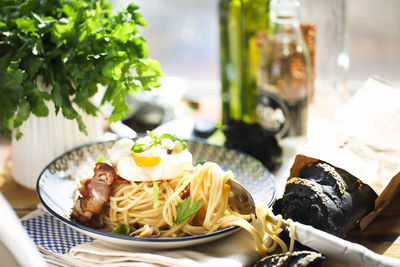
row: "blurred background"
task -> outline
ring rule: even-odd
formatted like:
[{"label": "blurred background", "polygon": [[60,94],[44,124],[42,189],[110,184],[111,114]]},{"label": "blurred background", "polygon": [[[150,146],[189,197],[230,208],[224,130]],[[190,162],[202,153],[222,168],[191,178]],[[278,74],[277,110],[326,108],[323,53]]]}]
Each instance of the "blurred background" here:
[{"label": "blurred background", "polygon": [[[177,88],[177,94],[195,102],[200,102],[205,97],[207,101],[215,101],[209,96],[219,96],[220,90],[219,41],[218,0],[136,0],[132,2],[140,6],[140,11],[147,22],[147,26],[141,29],[149,47],[149,56],[159,61],[166,76],[172,76],[175,80],[167,82],[171,88]],[[397,28],[400,23],[400,17],[397,13],[400,9],[400,1],[396,0],[377,1],[373,0],[356,0],[344,1],[347,10],[342,10],[347,18],[344,24],[348,32],[345,50],[350,64],[345,78],[347,91],[351,94],[355,91],[372,75],[376,75],[392,83],[399,84],[400,56],[400,32]],[[126,0],[112,0],[111,4],[115,10],[125,7],[132,1]],[[308,13],[313,17],[322,11],[310,8],[314,0],[301,0],[301,4],[308,5]],[[317,51],[316,61],[317,81],[319,77],[318,72],[324,70],[323,62],[318,62],[318,53],[331,53],[327,47],[326,51]],[[341,2],[342,0],[328,0],[334,2]],[[334,22],[327,20],[329,30],[329,23]],[[315,91],[318,95],[318,86]],[[219,118],[214,113],[214,118]]]},{"label": "blurred background", "polygon": [[[178,76],[186,79],[194,94],[219,93],[219,42],[217,0],[135,0],[148,24],[142,31],[148,43],[150,56],[159,60],[165,73],[172,76]],[[363,82],[370,76],[374,74],[393,82],[399,82],[400,58],[400,32],[397,28],[400,24],[400,17],[397,13],[400,9],[400,1],[396,0],[377,1],[373,0],[352,0],[347,2],[348,14],[348,53],[350,60],[350,65],[348,75],[349,82]],[[113,9],[117,9],[127,6],[132,0],[112,0]]]},{"label": "blurred background", "polygon": [[115,0],[111,1],[114,9],[125,7],[132,2],[136,4],[140,7],[139,11],[143,16],[147,23],[146,27],[142,28],[141,32],[146,39],[149,49],[149,56],[159,61],[164,72],[168,76],[177,76],[183,79],[191,90],[187,91],[195,98],[197,95],[214,94],[219,94],[219,30],[218,19],[217,0]]}]

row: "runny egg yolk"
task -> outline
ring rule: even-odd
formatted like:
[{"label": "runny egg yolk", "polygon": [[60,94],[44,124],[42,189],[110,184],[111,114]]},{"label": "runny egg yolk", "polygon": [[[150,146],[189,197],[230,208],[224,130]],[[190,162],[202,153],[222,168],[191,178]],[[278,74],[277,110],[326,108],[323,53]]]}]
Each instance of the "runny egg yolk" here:
[{"label": "runny egg yolk", "polygon": [[133,159],[138,167],[152,167],[156,165],[161,162],[161,158],[157,156],[145,155],[139,155],[135,153],[131,153],[130,155]]}]

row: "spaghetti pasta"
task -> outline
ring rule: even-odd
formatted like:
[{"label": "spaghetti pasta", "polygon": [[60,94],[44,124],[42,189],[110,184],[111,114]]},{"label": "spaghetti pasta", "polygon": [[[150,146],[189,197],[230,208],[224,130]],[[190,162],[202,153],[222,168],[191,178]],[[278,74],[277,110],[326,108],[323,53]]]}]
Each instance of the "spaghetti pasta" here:
[{"label": "spaghetti pasta", "polygon": [[185,142],[174,136],[167,134],[158,136],[150,132],[148,136],[135,142],[129,139],[120,139],[111,149],[110,156],[111,166],[107,163],[96,163],[95,174],[92,179],[81,181],[80,197],[76,201],[71,215],[78,220],[89,225],[103,225],[106,231],[115,231],[122,228],[127,230],[128,234],[143,237],[171,238],[209,233],[232,226],[237,226],[246,230],[253,236],[258,250],[261,256],[273,251],[279,246],[283,252],[293,251],[294,243],[294,227],[289,219],[291,239],[289,248],[278,236],[283,230],[283,221],[280,215],[277,223],[271,217],[273,211],[264,204],[257,205],[255,214],[241,214],[229,206],[230,186],[229,181],[235,178],[231,171],[224,171],[217,163],[209,162],[193,167],[192,162],[192,156],[188,150]]},{"label": "spaghetti pasta", "polygon": [[[224,172],[216,163],[207,162],[203,165],[199,165],[181,178],[157,181],[158,190],[157,195],[159,206],[154,208],[153,182],[133,182],[117,185],[112,189],[109,203],[106,207],[102,217],[106,225],[110,230],[121,224],[136,226],[136,230],[131,233],[143,237],[179,237],[189,235],[196,235],[208,233],[232,226],[238,226],[246,230],[253,236],[259,253],[263,255],[273,251],[279,246],[283,252],[293,251],[292,241],[289,250],[279,236],[282,231],[282,220],[281,216],[278,224],[274,224],[268,216],[273,211],[264,204],[257,205],[255,215],[242,215],[232,210],[228,204],[230,186],[227,182],[234,177],[231,171]],[[183,223],[175,224],[177,217],[176,205],[184,200],[185,192],[189,192],[193,201],[202,202],[203,206],[194,214]],[[256,215],[260,224],[256,225]],[[264,235],[269,236],[264,241]],[[247,220],[252,219],[252,224]]]},{"label": "spaghetti pasta", "polygon": [[[109,203],[106,207],[103,216],[104,222],[109,229],[115,228],[119,224],[135,225],[139,224],[141,228],[146,225],[155,231],[149,236],[171,237],[203,234],[214,230],[214,226],[220,218],[224,216],[225,212],[232,213],[228,207],[228,195],[230,187],[226,182],[234,177],[231,171],[225,172],[215,163],[207,163],[203,166],[194,167],[193,173],[189,173],[181,178],[158,181],[157,185],[158,189],[157,196],[159,207],[154,208],[153,193],[153,182],[131,182],[128,184],[120,184],[112,188]],[[185,190],[189,191],[193,201],[202,202],[204,205],[199,211],[185,222],[177,225],[174,223],[177,218],[176,205],[183,200],[183,194]],[[139,227],[138,232],[142,232]]]}]

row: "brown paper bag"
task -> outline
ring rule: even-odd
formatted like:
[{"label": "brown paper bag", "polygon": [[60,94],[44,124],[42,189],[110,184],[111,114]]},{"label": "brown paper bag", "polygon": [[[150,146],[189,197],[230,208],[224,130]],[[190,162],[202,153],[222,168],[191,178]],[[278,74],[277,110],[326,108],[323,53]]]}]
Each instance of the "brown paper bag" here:
[{"label": "brown paper bag", "polygon": [[375,201],[375,209],[362,218],[359,224],[362,230],[389,204],[400,191],[400,89],[374,77],[368,80],[361,89],[359,89],[337,116],[332,128],[335,134],[327,133],[326,137],[332,137],[324,140],[324,134],[317,143],[311,140],[302,152],[303,155],[297,155],[291,169],[290,177],[295,176],[303,165],[319,159],[345,170],[368,185],[377,193],[378,197]]}]

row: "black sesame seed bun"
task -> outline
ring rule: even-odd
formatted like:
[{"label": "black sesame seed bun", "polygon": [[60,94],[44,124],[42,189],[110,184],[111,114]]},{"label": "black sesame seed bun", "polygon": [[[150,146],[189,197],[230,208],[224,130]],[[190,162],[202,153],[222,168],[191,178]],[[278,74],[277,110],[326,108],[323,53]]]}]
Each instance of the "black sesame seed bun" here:
[{"label": "black sesame seed bun", "polygon": [[270,267],[268,266],[283,267],[295,266],[302,267],[317,267],[322,266],[322,264],[325,260],[325,256],[319,253],[311,251],[296,251],[292,253],[289,252],[287,253],[273,255],[265,257],[261,259],[254,264],[254,267]]},{"label": "black sesame seed bun", "polygon": [[375,192],[367,185],[345,171],[322,161],[316,161],[305,165],[301,168],[297,177],[288,178],[286,185],[284,194],[282,198],[276,201],[273,208],[275,214],[281,214],[285,219],[290,218],[295,221],[310,225],[314,227],[340,237],[344,237],[357,223],[363,216],[374,209],[374,202],[377,196]]}]

